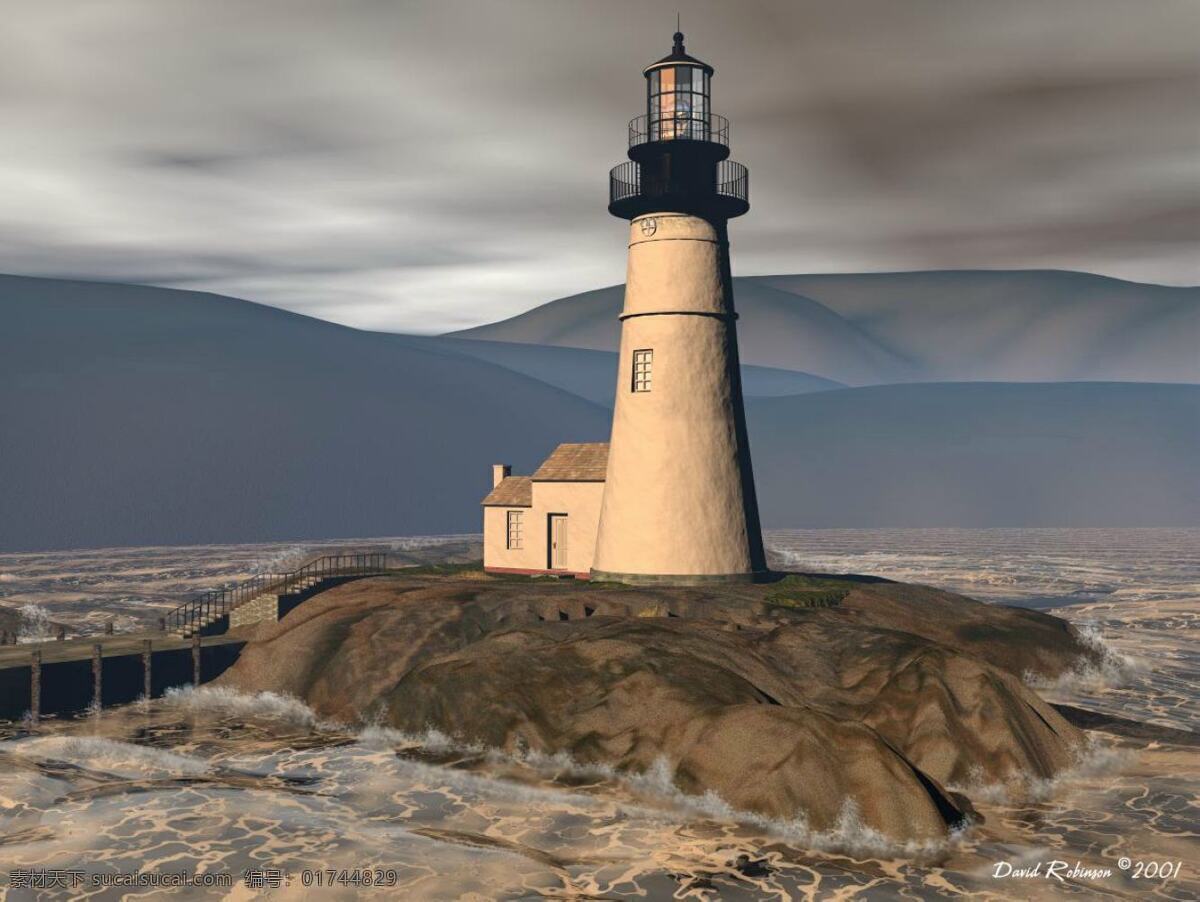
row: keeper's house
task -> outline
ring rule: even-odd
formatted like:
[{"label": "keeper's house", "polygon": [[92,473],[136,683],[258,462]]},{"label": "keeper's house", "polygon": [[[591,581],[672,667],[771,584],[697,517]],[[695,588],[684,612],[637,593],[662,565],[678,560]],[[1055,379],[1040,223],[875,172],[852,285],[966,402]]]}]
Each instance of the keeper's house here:
[{"label": "keeper's house", "polygon": [[543,574],[588,578],[593,559],[606,473],[609,447],[607,443],[567,444],[560,444],[531,476],[513,476],[509,465],[498,464],[493,467],[493,489],[484,499],[484,569],[489,572],[530,575]]}]

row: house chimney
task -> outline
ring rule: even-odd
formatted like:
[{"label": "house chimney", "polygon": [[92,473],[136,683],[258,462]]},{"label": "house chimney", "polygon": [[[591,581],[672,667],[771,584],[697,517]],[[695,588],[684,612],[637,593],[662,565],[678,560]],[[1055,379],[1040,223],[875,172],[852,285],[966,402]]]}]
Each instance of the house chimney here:
[{"label": "house chimney", "polygon": [[493,472],[493,488],[497,486],[507,477],[511,475],[511,465],[501,464],[494,464],[492,468]]}]

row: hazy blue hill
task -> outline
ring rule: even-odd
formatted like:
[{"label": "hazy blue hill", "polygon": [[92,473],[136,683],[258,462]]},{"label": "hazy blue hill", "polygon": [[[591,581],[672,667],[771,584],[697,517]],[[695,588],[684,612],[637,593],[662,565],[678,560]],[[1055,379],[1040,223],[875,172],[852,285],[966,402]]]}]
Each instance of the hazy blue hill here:
[{"label": "hazy blue hill", "polygon": [[561,390],[487,362],[230,298],[148,287],[0,277],[0,548],[12,550],[104,545],[244,541],[260,539],[478,531],[480,499],[490,485],[490,463],[505,460],[528,472],[560,440],[605,440],[610,412]]},{"label": "hazy blue hill", "polygon": [[[610,412],[584,398],[611,392],[612,353],[363,332],[236,299],[160,288],[0,276],[0,550],[477,531],[491,463],[504,461],[527,473],[557,442],[607,439]],[[976,383],[837,389],[747,401],[764,521],[773,526],[1200,524],[1200,387],[1150,384],[998,384]],[[746,369],[762,394],[793,386],[830,389],[803,373]],[[872,342],[870,324],[856,328]]]},{"label": "hazy blue hill", "polygon": [[[617,360],[616,352],[543,345],[433,337],[420,340],[434,347],[482,359],[528,375],[608,407],[613,406]],[[799,394],[845,387],[839,383],[801,372],[766,367],[744,366],[742,372],[744,394],[748,397],[770,397]]]},{"label": "hazy blue hill", "polygon": [[[742,363],[802,371],[846,384],[888,382],[915,376],[919,370],[854,325],[818,303],[759,282],[735,279],[736,304],[740,315],[738,330]],[[554,345],[613,351],[619,346],[619,314],[623,305],[623,284],[549,302],[510,319],[450,334],[454,338]]]},{"label": "hazy blue hill", "polygon": [[904,357],[922,361],[927,371],[965,380],[1019,377],[1019,381],[1113,380],[1122,381],[1200,382],[1200,289],[1140,284],[1081,272],[1053,271],[935,271],[868,274],[763,277],[760,281],[779,289],[810,296]]},{"label": "hazy blue hill", "polygon": [[751,446],[765,525],[779,527],[882,526],[1152,526],[1200,524],[1200,386],[1122,383],[944,383],[869,387],[749,402],[748,411]]},{"label": "hazy blue hill", "polygon": [[[950,271],[942,272],[768,276],[734,278],[742,358],[746,363],[797,370],[853,385],[924,381],[1079,381],[1200,382],[1200,289],[1146,285],[1083,273],[1051,271]],[[511,319],[452,334],[463,338],[560,345],[609,350],[616,348],[623,285],[550,302]]]}]

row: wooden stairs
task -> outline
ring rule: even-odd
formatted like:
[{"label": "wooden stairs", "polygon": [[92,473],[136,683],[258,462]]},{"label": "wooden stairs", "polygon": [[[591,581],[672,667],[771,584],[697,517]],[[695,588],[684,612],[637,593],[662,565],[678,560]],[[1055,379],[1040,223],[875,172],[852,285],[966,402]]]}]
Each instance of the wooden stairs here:
[{"label": "wooden stairs", "polygon": [[184,638],[222,633],[228,629],[235,611],[253,605],[277,605],[282,599],[303,593],[312,594],[347,580],[382,574],[388,571],[386,552],[321,555],[291,572],[260,574],[235,585],[207,592],[182,604],[168,613],[164,621],[166,632]]}]

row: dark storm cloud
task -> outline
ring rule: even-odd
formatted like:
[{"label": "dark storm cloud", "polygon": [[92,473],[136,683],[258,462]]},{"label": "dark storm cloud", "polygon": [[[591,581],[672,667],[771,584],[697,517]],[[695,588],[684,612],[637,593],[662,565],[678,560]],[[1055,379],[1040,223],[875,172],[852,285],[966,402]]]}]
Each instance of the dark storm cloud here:
[{"label": "dark storm cloud", "polygon": [[[273,0],[237,5],[236,17],[200,0],[114,0],[88,5],[51,0],[12,12],[0,34],[0,271],[148,282],[217,290],[368,327],[439,330],[495,319],[550,298],[623,279],[623,227],[604,212],[606,169],[624,158],[624,125],[642,103],[641,67],[668,50],[676,5],[656,2]],[[980,3],[867,0],[850,3],[686,3],[681,9],[691,51],[716,65],[715,108],[732,119],[735,156],[751,165],[753,210],[734,230],[738,274],[932,267],[1064,267],[1169,283],[1197,282],[1200,232],[1199,8],[1191,1],[1136,4],[1103,0]]]}]

